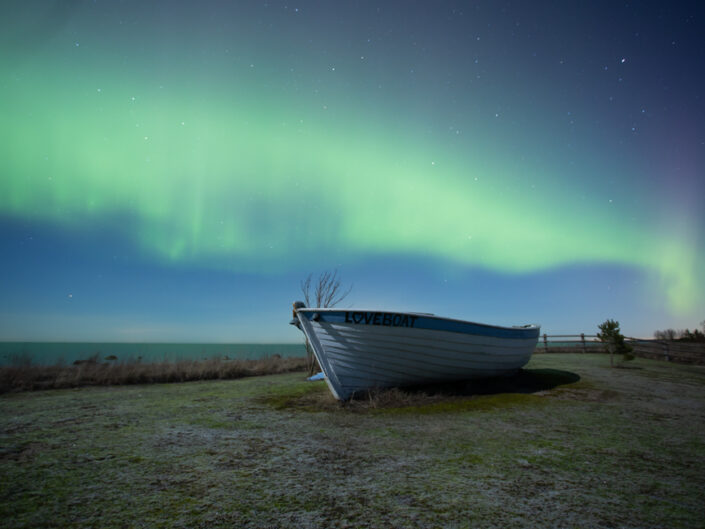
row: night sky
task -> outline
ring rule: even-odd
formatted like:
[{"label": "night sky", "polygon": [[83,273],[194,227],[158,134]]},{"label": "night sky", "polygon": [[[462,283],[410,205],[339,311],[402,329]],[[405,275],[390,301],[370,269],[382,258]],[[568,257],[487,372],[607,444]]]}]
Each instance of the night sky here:
[{"label": "night sky", "polygon": [[618,319],[626,335],[650,337],[655,329],[695,327],[705,318],[705,100],[705,11],[699,2],[280,1],[21,1],[2,1],[0,21],[0,340],[257,342],[298,341],[301,333],[288,325],[291,302],[300,298],[299,283],[310,273],[336,269],[345,284],[354,287],[344,306],[419,311],[501,325],[540,323],[547,334],[593,333],[605,318]]}]

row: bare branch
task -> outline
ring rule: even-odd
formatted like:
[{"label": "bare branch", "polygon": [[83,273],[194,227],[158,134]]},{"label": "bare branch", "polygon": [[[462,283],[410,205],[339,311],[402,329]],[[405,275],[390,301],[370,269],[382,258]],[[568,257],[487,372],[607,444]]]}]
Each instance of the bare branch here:
[{"label": "bare branch", "polygon": [[301,281],[300,287],[304,297],[304,301],[307,307],[311,307],[310,300],[311,283],[312,275],[310,274],[305,280]]},{"label": "bare branch", "polygon": [[307,306],[313,306],[322,308],[335,306],[341,302],[349,295],[352,290],[352,285],[344,293],[341,289],[341,284],[337,270],[333,271],[326,271],[321,273],[314,288],[313,297],[315,301],[315,306],[309,303],[310,299],[311,275],[304,281],[303,280],[301,287],[305,297]]}]

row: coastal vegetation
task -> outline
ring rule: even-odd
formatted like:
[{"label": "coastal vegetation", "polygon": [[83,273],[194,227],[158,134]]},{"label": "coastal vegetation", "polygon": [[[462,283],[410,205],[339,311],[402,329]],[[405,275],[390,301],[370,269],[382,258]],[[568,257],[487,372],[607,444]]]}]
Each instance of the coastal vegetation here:
[{"label": "coastal vegetation", "polygon": [[535,354],[519,379],[445,388],[397,390],[366,397],[340,407],[322,382],[306,382],[301,373],[172,384],[140,384],[5,394],[0,397],[0,518],[5,529],[48,527],[155,527],[243,527],[376,528],[467,527],[700,528],[705,517],[705,368],[635,358],[631,369],[611,370],[605,354]]},{"label": "coastal vegetation", "polygon": [[10,366],[0,366],[0,392],[68,388],[92,385],[115,385],[178,382],[221,379],[229,379],[301,371],[308,365],[305,357],[283,357],[276,355],[259,359],[242,359],[212,358],[201,360],[185,360],[170,362],[143,363],[139,361],[120,362],[115,355],[109,355],[101,361],[97,354],[85,359],[76,361],[71,365],[60,365],[46,366],[33,364],[30,357],[19,358]]}]

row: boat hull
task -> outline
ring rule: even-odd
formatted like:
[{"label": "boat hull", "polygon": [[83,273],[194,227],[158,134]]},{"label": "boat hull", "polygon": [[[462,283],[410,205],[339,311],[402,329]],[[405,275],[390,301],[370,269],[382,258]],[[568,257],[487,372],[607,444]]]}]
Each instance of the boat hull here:
[{"label": "boat hull", "polygon": [[539,336],[539,327],[534,325],[516,328],[499,327],[414,313],[367,311],[349,311],[333,309],[300,309],[295,312],[300,327],[310,344],[334,396],[341,400],[348,400],[354,393],[370,389],[499,376],[515,372],[526,364],[534,350]]}]

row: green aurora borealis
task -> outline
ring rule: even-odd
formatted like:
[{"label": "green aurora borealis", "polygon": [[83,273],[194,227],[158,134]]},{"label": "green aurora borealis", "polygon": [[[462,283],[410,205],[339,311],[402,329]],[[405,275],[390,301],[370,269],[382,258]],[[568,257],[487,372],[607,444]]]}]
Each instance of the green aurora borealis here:
[{"label": "green aurora borealis", "polygon": [[[421,21],[408,21],[385,40],[381,38],[384,19],[366,25],[360,11],[376,12],[370,3],[355,12],[361,18],[344,23],[344,14],[323,30],[318,19],[299,23],[315,6],[303,4],[300,13],[273,1],[267,8],[249,3],[207,3],[205,8],[181,4],[171,12],[165,3],[142,12],[137,3],[117,6],[79,4],[53,32],[24,13],[17,21],[42,30],[30,47],[18,29],[3,42],[0,91],[0,216],[73,231],[98,230],[105,224],[137,247],[144,258],[161,266],[271,275],[315,269],[322,263],[362,263],[371,258],[395,256],[412,261],[420,259],[517,277],[584,264],[627,267],[649,278],[641,288],[643,296],[661,299],[674,318],[695,319],[703,307],[699,278],[703,276],[702,209],[671,193],[653,142],[664,130],[640,141],[629,122],[619,131],[614,113],[607,113],[600,123],[590,117],[602,103],[584,95],[591,82],[570,80],[552,85],[523,62],[511,62],[519,47],[499,52],[500,36],[477,30],[489,42],[476,49],[443,49],[444,41],[427,34],[427,48],[408,44],[403,27],[420,40]],[[702,189],[701,144],[691,170],[680,182],[695,193]],[[610,67],[638,77],[619,56],[604,55]],[[588,52],[573,51],[577,62]],[[630,62],[638,59],[624,47]],[[695,136],[702,138],[702,122]]]}]

